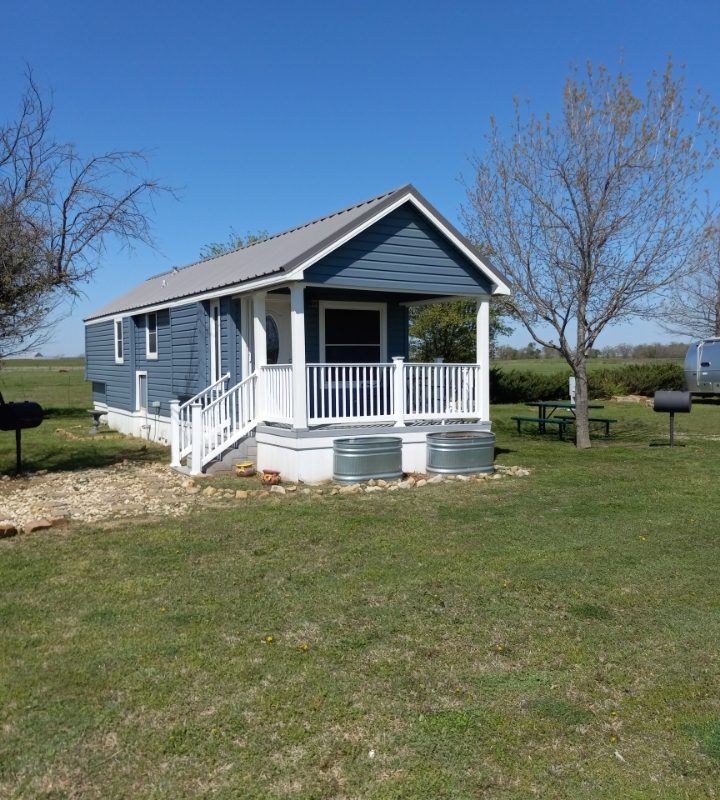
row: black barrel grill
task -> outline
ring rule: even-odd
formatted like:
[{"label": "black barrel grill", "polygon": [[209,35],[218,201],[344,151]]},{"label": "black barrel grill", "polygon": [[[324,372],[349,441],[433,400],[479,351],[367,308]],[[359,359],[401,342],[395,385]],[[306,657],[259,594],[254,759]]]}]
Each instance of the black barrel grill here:
[{"label": "black barrel grill", "polygon": [[656,391],[654,395],[654,411],[659,412],[669,413],[669,443],[672,448],[674,445],[674,417],[675,413],[689,413],[691,410],[691,396],[690,392],[675,391],[664,391]]},{"label": "black barrel grill", "polygon": [[38,427],[43,421],[44,416],[42,407],[38,403],[27,401],[6,403],[0,392],[0,430],[5,431],[15,430],[16,440],[16,471],[18,475],[22,473],[21,446],[21,430]]}]

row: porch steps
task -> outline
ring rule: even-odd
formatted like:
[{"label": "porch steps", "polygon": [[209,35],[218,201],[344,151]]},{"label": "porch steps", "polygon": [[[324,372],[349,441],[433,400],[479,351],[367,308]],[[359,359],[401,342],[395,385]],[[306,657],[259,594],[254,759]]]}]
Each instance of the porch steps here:
[{"label": "porch steps", "polygon": [[234,472],[235,464],[245,461],[252,461],[255,465],[257,462],[257,446],[254,431],[233,445],[223,453],[221,457],[210,462],[206,467],[204,471],[205,475],[217,475]]}]

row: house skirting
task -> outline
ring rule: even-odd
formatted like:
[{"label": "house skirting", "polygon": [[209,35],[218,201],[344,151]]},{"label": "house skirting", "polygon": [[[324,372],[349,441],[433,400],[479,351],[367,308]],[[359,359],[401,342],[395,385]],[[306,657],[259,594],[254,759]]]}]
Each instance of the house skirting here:
[{"label": "house skirting", "polygon": [[[163,444],[168,445],[170,441],[170,420],[166,417],[142,411],[131,412],[123,409],[110,407],[106,409],[108,427],[119,432]],[[103,407],[96,403],[95,406],[96,410],[103,410]]]},{"label": "house skirting", "polygon": [[490,421],[471,424],[454,424],[445,426],[421,424],[395,428],[391,425],[376,425],[345,427],[338,426],[301,430],[265,425],[258,426],[256,434],[258,468],[279,470],[284,480],[312,483],[333,479],[333,443],[335,439],[360,436],[391,436],[402,438],[402,468],[405,473],[426,473],[426,437],[428,433],[446,430],[490,431]]}]

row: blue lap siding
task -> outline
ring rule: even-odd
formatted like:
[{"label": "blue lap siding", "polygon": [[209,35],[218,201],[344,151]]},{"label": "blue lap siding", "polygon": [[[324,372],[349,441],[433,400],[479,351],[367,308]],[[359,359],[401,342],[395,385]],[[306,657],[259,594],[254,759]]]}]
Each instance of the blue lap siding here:
[{"label": "blue lap siding", "polygon": [[305,274],[306,282],[351,288],[368,288],[391,291],[414,291],[442,295],[478,295],[489,294],[492,288],[488,280],[468,258],[439,232],[424,216],[408,203],[395,210],[310,267]]}]

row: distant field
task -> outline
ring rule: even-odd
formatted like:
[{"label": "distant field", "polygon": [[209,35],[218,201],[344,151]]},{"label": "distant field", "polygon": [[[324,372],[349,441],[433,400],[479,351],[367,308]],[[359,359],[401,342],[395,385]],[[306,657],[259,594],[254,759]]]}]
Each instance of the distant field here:
[{"label": "distant field", "polygon": [[[549,359],[528,359],[506,360],[492,360],[492,366],[501,368],[505,370],[530,371],[545,374],[560,372],[566,372],[570,375],[570,368],[563,359],[553,358]],[[622,366],[630,364],[651,363],[673,363],[682,364],[684,360],[664,358],[660,359],[622,358],[597,358],[588,360],[588,370],[593,371],[610,367]]]},{"label": "distant field", "polygon": [[37,402],[46,408],[90,407],[91,399],[90,384],[84,380],[84,358],[65,358],[63,359],[13,359],[0,362],[0,392],[6,402],[30,400]]}]

